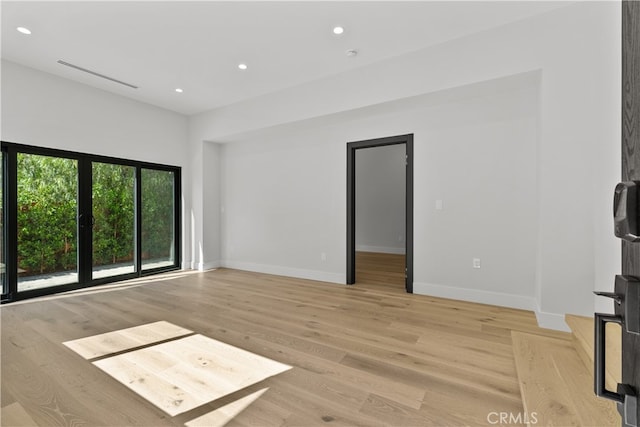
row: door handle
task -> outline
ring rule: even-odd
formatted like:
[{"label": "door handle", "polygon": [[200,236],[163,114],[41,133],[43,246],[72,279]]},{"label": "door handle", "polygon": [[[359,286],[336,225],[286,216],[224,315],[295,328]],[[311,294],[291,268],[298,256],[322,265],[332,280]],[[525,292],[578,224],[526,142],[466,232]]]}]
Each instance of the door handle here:
[{"label": "door handle", "polygon": [[[89,216],[84,214],[80,214],[79,216],[78,214],[78,223],[81,229],[82,228],[89,227],[93,227],[95,223],[95,217],[92,215]],[[89,219],[89,221],[86,220]]]},{"label": "door handle", "polygon": [[606,323],[615,323],[622,326],[622,318],[618,316],[599,313],[595,313],[595,336],[594,341],[595,343],[594,374],[595,385],[594,383],[595,392],[597,396],[612,400],[620,403],[624,403],[624,396],[620,393],[607,390],[605,385],[606,353]]},{"label": "door handle", "polygon": [[601,296],[613,299],[618,305],[620,305],[622,301],[622,297],[616,293],[614,292],[610,292],[594,291],[594,295]]},{"label": "door handle", "polygon": [[596,396],[615,401],[618,405],[619,410],[623,417],[626,425],[632,427],[638,427],[638,399],[634,389],[629,384],[618,384],[616,393],[606,389],[605,379],[606,377],[606,323],[616,323],[623,327],[623,320],[621,316],[607,314],[595,313],[595,325],[594,350],[595,354],[594,363],[594,389]]},{"label": "door handle", "polygon": [[615,292],[610,292],[594,291],[595,295],[611,298],[617,303],[616,311],[621,319],[620,323],[625,327],[626,332],[634,334],[640,334],[640,277],[625,275],[616,275],[614,287]]}]

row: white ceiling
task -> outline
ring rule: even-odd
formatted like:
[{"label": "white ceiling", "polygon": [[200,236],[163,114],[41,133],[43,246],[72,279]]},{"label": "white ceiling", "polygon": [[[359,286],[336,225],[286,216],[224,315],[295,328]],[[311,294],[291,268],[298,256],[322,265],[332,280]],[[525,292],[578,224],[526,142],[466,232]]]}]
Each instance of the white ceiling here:
[{"label": "white ceiling", "polygon": [[[2,58],[131,98],[185,114],[197,113],[345,71],[564,6],[567,2],[514,1],[370,2],[304,1],[296,2],[188,1],[101,2],[83,1],[61,2],[1,1]],[[59,59],[138,86],[133,89],[57,64]],[[345,33],[341,36],[334,35],[331,30],[336,25],[345,26]],[[33,33],[27,36],[15,31],[18,26],[28,27]],[[356,57],[348,58],[344,52],[352,47],[360,51]],[[242,61],[249,65],[245,72],[236,67]],[[178,86],[185,91],[181,94],[174,92]]]}]

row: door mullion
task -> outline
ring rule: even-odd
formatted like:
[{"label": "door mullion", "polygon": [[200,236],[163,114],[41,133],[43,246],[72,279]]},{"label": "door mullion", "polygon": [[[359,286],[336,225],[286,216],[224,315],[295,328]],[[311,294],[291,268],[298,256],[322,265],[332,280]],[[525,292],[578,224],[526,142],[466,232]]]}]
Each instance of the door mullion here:
[{"label": "door mullion", "polygon": [[92,207],[92,162],[87,159],[79,159],[78,162],[78,257],[78,275],[80,285],[87,285],[92,279],[93,252],[92,247],[93,242],[92,233],[93,216]]},{"label": "door mullion", "polygon": [[140,277],[142,273],[142,196],[142,189],[141,174],[142,168],[138,166],[135,173],[135,270],[138,277]]},{"label": "door mullion", "polygon": [[6,262],[5,270],[6,274],[5,278],[8,289],[9,299],[13,299],[17,293],[18,247],[18,229],[17,212],[18,208],[17,193],[17,153],[14,149],[8,148],[5,153],[6,159],[4,170],[6,182],[5,185],[5,209],[6,207],[4,232],[6,257],[2,262]]}]

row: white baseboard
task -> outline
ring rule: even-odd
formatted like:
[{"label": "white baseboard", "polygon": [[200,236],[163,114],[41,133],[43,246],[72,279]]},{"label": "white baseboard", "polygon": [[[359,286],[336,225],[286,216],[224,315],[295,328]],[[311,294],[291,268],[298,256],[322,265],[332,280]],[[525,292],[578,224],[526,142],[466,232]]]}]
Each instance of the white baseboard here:
[{"label": "white baseboard", "polygon": [[193,261],[186,261],[181,264],[183,270],[193,270],[204,271],[212,269],[219,268],[221,263],[220,261],[216,261],[204,262],[197,263]]},{"label": "white baseboard", "polygon": [[413,290],[415,294],[427,295],[478,303],[487,304],[533,311],[535,313],[537,321],[539,327],[544,328],[568,332],[570,330],[564,320],[564,315],[560,314],[541,311],[537,302],[534,297],[525,296],[482,290],[456,287],[433,284],[414,282]]},{"label": "white baseboard", "polygon": [[204,271],[218,268],[222,265],[220,261],[208,261],[210,262],[198,263],[197,266],[197,270],[200,271]]},{"label": "white baseboard", "polygon": [[366,245],[356,245],[356,251],[369,252],[379,253],[398,254],[405,254],[405,248],[391,247],[372,246]]},{"label": "white baseboard", "polygon": [[541,311],[537,306],[535,312],[538,325],[542,328],[552,329],[567,332],[571,331],[564,319],[564,315],[555,313],[545,312]]},{"label": "white baseboard", "polygon": [[235,261],[220,261],[220,267],[263,273],[268,274],[299,278],[318,281],[342,284],[346,284],[346,275],[344,274],[326,272],[311,270],[293,268],[282,266],[266,265],[262,264],[250,263]]},{"label": "white baseboard", "polygon": [[436,284],[422,283],[414,282],[413,289],[415,294],[427,295],[478,303],[494,305],[527,310],[535,310],[536,306],[535,299],[531,297],[504,293],[482,290],[466,288],[461,288]]}]

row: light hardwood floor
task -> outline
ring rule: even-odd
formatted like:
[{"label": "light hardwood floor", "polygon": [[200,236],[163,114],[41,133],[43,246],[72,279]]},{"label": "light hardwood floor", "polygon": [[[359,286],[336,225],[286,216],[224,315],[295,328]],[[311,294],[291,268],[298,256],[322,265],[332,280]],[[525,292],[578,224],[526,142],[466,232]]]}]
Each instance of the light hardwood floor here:
[{"label": "light hardwood floor", "polygon": [[[177,274],[136,285],[120,285],[106,291],[87,292],[2,306],[1,424],[118,426],[139,425],[181,425],[253,394],[259,398],[228,422],[233,426],[380,425],[403,426],[450,425],[487,425],[489,412],[523,412],[513,353],[511,331],[523,331],[566,339],[570,335],[539,329],[531,312],[409,294],[400,289],[373,282],[348,286],[224,269],[203,273]],[[63,342],[163,320],[294,368],[188,412],[171,417],[66,347]]]},{"label": "light hardwood floor", "polygon": [[371,289],[375,288],[381,290],[405,292],[405,255],[368,252],[362,252],[358,251],[356,254],[356,285],[361,285]]}]

